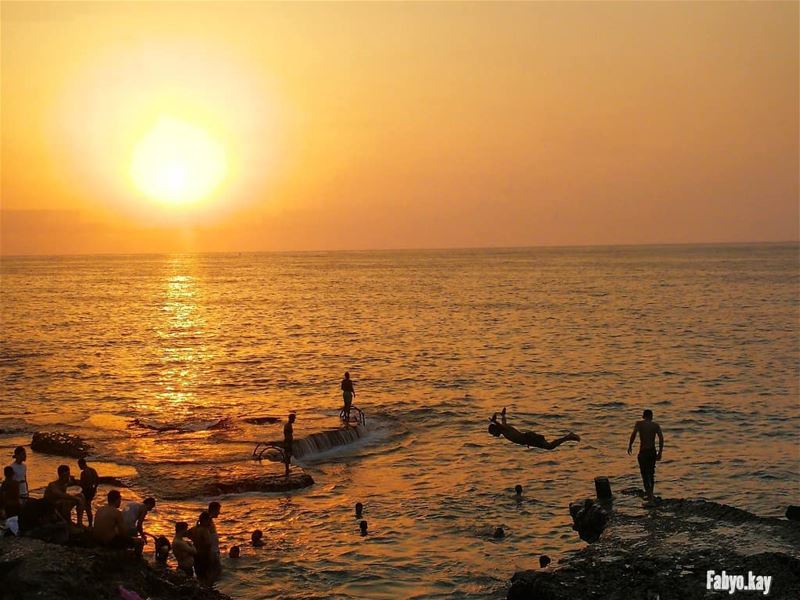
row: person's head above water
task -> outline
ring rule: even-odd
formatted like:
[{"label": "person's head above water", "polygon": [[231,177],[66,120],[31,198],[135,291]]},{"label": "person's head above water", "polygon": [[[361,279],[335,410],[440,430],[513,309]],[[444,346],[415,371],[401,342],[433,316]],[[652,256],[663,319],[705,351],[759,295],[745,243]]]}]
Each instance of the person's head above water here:
[{"label": "person's head above water", "polygon": [[230,548],[229,555],[229,557],[235,559],[240,557],[240,547],[237,545],[235,545]]},{"label": "person's head above water", "polygon": [[544,568],[548,566],[551,562],[551,559],[546,555],[541,555],[539,559],[540,568]]},{"label": "person's head above water", "polygon": [[208,512],[212,518],[216,518],[220,515],[221,509],[221,505],[218,501],[214,501],[209,503],[208,508]]},{"label": "person's head above water", "polygon": [[117,508],[120,506],[122,498],[121,493],[117,490],[110,490],[107,495],[108,504]]},{"label": "person's head above water", "polygon": [[366,520],[362,520],[359,522],[359,526],[362,537],[363,536],[367,535],[368,527],[368,523]]},{"label": "person's head above water", "polygon": [[263,540],[262,542],[263,532],[257,529],[251,535],[251,543],[255,546],[263,546]]},{"label": "person's head above water", "polygon": [[492,435],[498,438],[501,434],[501,430],[497,423],[491,423],[488,427],[488,432]]},{"label": "person's head above water", "polygon": [[647,409],[643,411],[643,419],[648,420],[652,420],[653,418],[653,414],[652,410],[648,409]]},{"label": "person's head above water", "polygon": [[357,517],[360,517],[363,511],[363,505],[360,501],[355,504],[355,513]]},{"label": "person's head above water", "polygon": [[523,491],[522,485],[518,484],[515,487],[515,492],[517,496],[521,496]]}]

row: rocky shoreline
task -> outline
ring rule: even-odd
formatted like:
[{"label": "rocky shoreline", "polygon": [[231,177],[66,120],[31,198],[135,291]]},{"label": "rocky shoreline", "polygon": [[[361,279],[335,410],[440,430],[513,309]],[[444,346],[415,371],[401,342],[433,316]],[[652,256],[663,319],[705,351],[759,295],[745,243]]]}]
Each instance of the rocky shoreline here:
[{"label": "rocky shoreline", "polygon": [[[522,571],[515,574],[507,596],[508,600],[564,600],[568,599],[627,600],[687,600],[730,597],[730,590],[707,589],[709,574],[744,575],[744,585],[748,584],[748,574],[772,577],[768,599],[795,600],[800,597],[800,523],[776,518],[764,518],[736,508],[703,500],[665,500],[644,504],[632,489],[601,506],[608,518],[604,529],[595,542],[565,559],[554,569]],[[736,590],[735,596],[752,598],[765,596],[763,591]]]},{"label": "rocky shoreline", "polygon": [[228,596],[211,589],[201,587],[197,581],[171,569],[153,567],[143,559],[137,559],[130,552],[57,545],[30,538],[2,537],[0,541],[0,600],[40,599],[55,600],[120,600],[119,586],[136,593],[143,598],[166,600],[231,600]]}]

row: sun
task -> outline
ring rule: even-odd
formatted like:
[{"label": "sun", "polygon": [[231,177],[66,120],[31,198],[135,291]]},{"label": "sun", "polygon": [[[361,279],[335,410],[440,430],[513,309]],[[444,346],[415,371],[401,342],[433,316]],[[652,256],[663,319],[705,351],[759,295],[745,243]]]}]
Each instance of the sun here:
[{"label": "sun", "polygon": [[224,180],[227,173],[227,162],[224,148],[209,135],[204,129],[171,117],[161,117],[155,125],[142,137],[133,150],[130,173],[135,184],[147,197],[169,205],[184,205],[197,203],[208,198]]}]

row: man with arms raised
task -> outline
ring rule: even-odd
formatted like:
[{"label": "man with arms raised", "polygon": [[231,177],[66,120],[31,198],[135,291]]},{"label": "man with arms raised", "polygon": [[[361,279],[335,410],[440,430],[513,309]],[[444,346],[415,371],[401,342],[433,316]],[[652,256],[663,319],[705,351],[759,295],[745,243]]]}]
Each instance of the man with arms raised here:
[{"label": "man with arms raised", "polygon": [[[643,419],[636,422],[630,438],[627,453],[631,454],[634,441],[638,432],[640,440],[638,458],[646,499],[653,500],[655,466],[657,461],[661,459],[664,442],[663,435],[659,424],[653,421],[653,411],[648,409],[643,411]],[[659,444],[657,453],[655,447],[655,439],[658,435]]]},{"label": "man with arms raised", "polygon": [[98,509],[94,519],[93,536],[98,543],[108,548],[134,548],[138,556],[142,555],[143,542],[129,535],[125,525],[120,507],[121,503],[121,493],[116,490],[111,490],[107,496],[108,504]]}]

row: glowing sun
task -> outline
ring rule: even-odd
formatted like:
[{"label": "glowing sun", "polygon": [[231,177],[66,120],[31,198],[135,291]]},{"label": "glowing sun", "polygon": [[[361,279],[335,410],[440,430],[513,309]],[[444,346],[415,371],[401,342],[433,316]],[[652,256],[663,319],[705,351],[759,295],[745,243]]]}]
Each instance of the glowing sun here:
[{"label": "glowing sun", "polygon": [[131,177],[138,188],[149,197],[166,204],[177,205],[195,203],[207,198],[225,178],[227,171],[227,163],[224,148],[202,129],[185,122],[171,118],[162,117],[141,139],[134,148],[131,165]]}]

